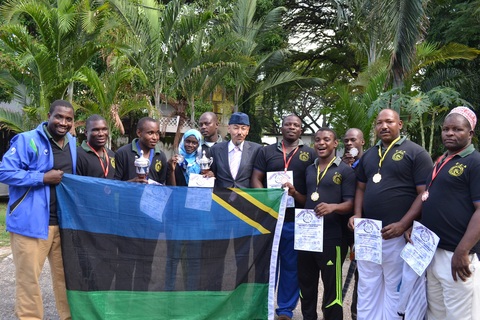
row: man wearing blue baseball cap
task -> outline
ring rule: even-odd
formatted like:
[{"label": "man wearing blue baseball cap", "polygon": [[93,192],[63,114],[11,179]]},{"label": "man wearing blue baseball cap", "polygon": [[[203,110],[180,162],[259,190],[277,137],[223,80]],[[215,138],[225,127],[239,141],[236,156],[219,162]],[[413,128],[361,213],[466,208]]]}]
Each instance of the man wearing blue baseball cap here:
[{"label": "man wearing blue baseball cap", "polygon": [[228,188],[232,187],[239,188],[250,188],[250,178],[252,173],[254,161],[258,152],[261,148],[261,145],[251,142],[245,140],[248,135],[250,127],[249,118],[247,114],[240,112],[233,113],[229,121],[228,132],[231,137],[231,141],[219,143],[215,145],[211,148],[211,154],[213,158],[212,170],[216,179],[215,186]]},{"label": "man wearing blue baseball cap", "polygon": [[[228,132],[231,137],[231,141],[218,143],[211,147],[210,152],[213,159],[211,170],[215,176],[215,187],[226,188],[250,188],[250,178],[252,174],[254,161],[258,153],[262,146],[256,143],[245,141],[250,129],[250,123],[248,115],[240,112],[236,112],[231,115],[228,127]],[[236,287],[247,280],[249,271],[248,266],[248,253],[250,246],[250,238],[244,238],[234,239],[234,248],[237,265],[237,272],[235,286]],[[202,255],[210,258],[215,257],[219,259],[224,259],[230,241],[217,241],[214,247],[204,247]],[[216,263],[217,269],[211,275],[207,281],[206,290],[219,290],[222,286],[224,269],[222,263],[221,271]],[[228,201],[232,203],[239,200],[234,192]],[[224,222],[220,222],[223,228],[227,227]],[[212,270],[209,266],[207,270]]]}]

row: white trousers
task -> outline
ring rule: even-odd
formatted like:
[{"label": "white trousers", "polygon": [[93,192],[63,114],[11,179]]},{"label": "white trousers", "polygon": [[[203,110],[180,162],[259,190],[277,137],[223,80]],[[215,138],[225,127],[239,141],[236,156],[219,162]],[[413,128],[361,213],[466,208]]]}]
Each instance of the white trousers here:
[{"label": "white trousers", "polygon": [[427,317],[428,320],[442,320],[446,319],[465,320],[480,320],[480,264],[475,254],[470,255],[472,275],[464,283],[458,276],[456,281],[454,281],[451,272],[451,260],[454,252],[441,249],[437,249],[431,263],[427,269],[427,298],[428,302]]},{"label": "white trousers", "polygon": [[357,261],[357,265],[359,273],[358,287],[357,320],[399,320],[402,318],[398,315],[397,310],[399,299],[399,290],[402,278],[403,260],[399,255],[405,244],[403,236],[387,240],[382,240],[382,265],[367,261]]},{"label": "white trousers", "polygon": [[405,315],[404,320],[421,320],[425,319],[427,307],[426,286],[426,277],[425,272],[420,276],[404,261],[403,266],[402,281],[399,296],[400,294],[398,309],[397,307],[398,312]]}]

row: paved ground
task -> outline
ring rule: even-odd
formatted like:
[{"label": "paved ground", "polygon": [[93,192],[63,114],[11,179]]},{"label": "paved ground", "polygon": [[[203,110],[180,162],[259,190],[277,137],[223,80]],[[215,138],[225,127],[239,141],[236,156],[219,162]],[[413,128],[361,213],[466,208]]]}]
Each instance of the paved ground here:
[{"label": "paved ground", "polygon": [[[15,292],[14,285],[14,268],[10,248],[0,248],[0,286],[1,290],[0,299],[0,319],[5,320],[14,320],[14,296]],[[46,320],[55,320],[59,319],[55,307],[53,293],[51,286],[50,270],[47,262],[41,276],[41,282]],[[353,283],[349,289],[347,296],[344,302],[344,320],[351,320],[349,309],[350,310]],[[294,320],[298,320],[302,319],[300,308],[299,304],[294,314]],[[345,278],[349,265],[349,261],[347,260],[344,265],[343,269]],[[320,320],[321,318],[321,311],[319,305],[318,310]],[[318,293],[321,298],[321,291]],[[320,290],[322,289],[320,285]]]}]

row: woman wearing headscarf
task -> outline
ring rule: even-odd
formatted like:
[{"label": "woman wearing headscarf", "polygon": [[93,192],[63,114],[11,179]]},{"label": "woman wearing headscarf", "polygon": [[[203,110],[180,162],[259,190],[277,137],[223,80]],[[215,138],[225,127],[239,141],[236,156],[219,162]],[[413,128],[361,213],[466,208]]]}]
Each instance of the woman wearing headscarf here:
[{"label": "woman wearing headscarf", "polygon": [[202,156],[200,141],[201,141],[201,136],[200,132],[194,129],[189,129],[183,136],[179,145],[179,152],[168,161],[167,181],[167,185],[178,186],[188,186],[190,173],[200,174],[201,171],[200,166],[196,160]]},{"label": "woman wearing headscarf", "polygon": [[[200,273],[201,246],[199,241],[184,240],[178,231],[188,225],[190,219],[176,215],[175,212],[171,212],[166,225],[167,239],[167,253],[166,270],[165,291],[174,291],[176,284],[176,278],[179,261],[182,265],[182,277],[184,281],[185,290],[198,290]],[[201,139],[201,133],[194,129],[189,129],[183,136],[179,145],[179,152],[168,161],[167,185],[174,186],[188,186],[189,178],[192,173],[200,174],[201,170],[199,165],[196,160],[202,155],[200,143]]]}]

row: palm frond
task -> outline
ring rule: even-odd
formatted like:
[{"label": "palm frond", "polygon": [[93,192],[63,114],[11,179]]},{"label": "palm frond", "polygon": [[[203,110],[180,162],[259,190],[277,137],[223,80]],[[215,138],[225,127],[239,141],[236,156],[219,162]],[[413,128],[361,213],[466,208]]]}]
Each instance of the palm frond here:
[{"label": "palm frond", "polygon": [[261,82],[249,96],[249,97],[244,100],[242,104],[251,99],[266,91],[279,86],[288,84],[297,86],[303,88],[320,86],[325,80],[318,78],[307,77],[301,76],[294,72],[281,72],[268,77]]},{"label": "palm frond", "polygon": [[415,64],[416,67],[415,71],[433,64],[444,62],[450,60],[462,59],[467,60],[472,60],[476,58],[480,55],[480,49],[472,48],[462,44],[454,43],[449,43],[445,45],[440,47],[437,44],[427,43],[424,42],[417,45],[417,55],[418,63]]},{"label": "palm frond", "polygon": [[394,32],[393,51],[390,63],[394,82],[394,86],[400,86],[405,74],[409,72],[411,68],[411,64],[415,55],[415,46],[422,30],[422,22],[425,14],[423,0],[417,0],[407,1],[399,0],[394,0],[389,2],[387,12],[384,16],[390,18],[389,25]]},{"label": "palm frond", "polygon": [[0,109],[0,129],[3,129],[18,133],[30,130],[28,123],[22,115],[22,113],[9,111],[10,110]]}]

